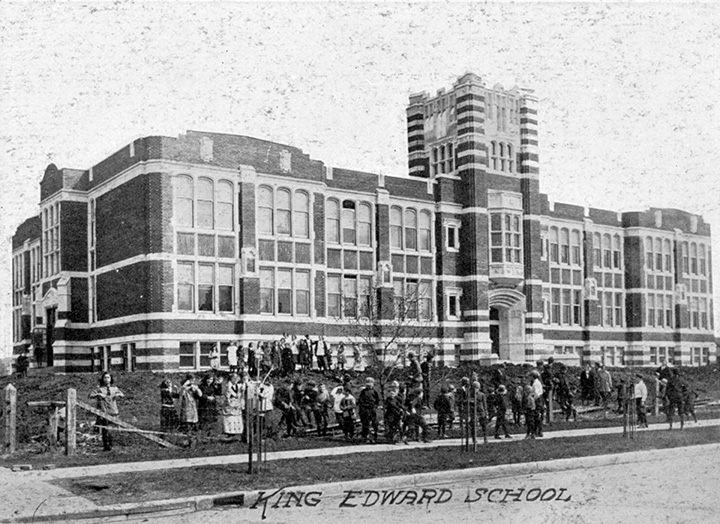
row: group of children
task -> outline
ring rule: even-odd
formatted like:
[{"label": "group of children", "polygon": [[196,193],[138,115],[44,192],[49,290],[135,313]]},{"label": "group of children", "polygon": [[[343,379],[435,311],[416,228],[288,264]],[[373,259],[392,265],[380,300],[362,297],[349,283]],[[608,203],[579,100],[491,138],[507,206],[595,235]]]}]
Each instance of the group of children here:
[{"label": "group of children", "polygon": [[210,434],[218,429],[218,419],[222,424],[222,434],[236,437],[244,434],[244,425],[246,402],[250,401],[258,403],[257,409],[260,414],[265,414],[273,409],[274,386],[269,383],[251,380],[246,372],[232,372],[226,377],[219,373],[209,373],[203,376],[198,386],[194,374],[187,374],[179,387],[166,378],[160,385],[160,397],[161,401],[160,418],[162,431],[169,432],[177,429],[190,433],[200,430]]},{"label": "group of children", "polygon": [[[292,377],[296,371],[304,372],[314,368],[324,373],[333,370],[344,372],[348,363],[348,356],[352,356],[352,369],[356,371],[364,371],[365,366],[360,347],[354,344],[349,352],[342,341],[333,347],[321,336],[313,341],[309,335],[298,337],[296,335],[284,334],[279,340],[251,342],[244,346],[240,340],[227,346],[227,364],[230,371],[246,370],[252,378],[258,374],[265,375],[272,372],[285,377]],[[221,354],[214,348],[210,355],[210,364],[212,369],[217,370],[221,369]]]}]

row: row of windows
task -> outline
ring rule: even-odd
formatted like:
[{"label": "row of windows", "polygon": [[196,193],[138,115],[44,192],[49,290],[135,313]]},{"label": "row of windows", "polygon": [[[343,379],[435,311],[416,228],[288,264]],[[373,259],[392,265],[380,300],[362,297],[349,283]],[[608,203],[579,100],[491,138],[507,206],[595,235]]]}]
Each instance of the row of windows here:
[{"label": "row of windows", "polygon": [[234,197],[233,182],[226,180],[221,180],[216,183],[210,178],[200,177],[196,180],[192,177],[185,175],[175,177],[175,218],[177,226],[194,228],[207,229],[234,230]]},{"label": "row of windows", "polygon": [[498,143],[494,141],[491,141],[490,146],[490,150],[491,166],[493,170],[512,172],[514,171],[514,152],[512,144],[506,144],[503,142]]},{"label": "row of windows", "polygon": [[580,290],[556,288],[551,288],[550,293],[550,299],[549,304],[546,300],[545,323],[560,325],[582,325],[582,295]]},{"label": "row of windows", "polygon": [[491,254],[491,262],[496,263],[513,263],[518,264],[522,263],[522,232],[521,215],[513,213],[491,213],[490,218]]},{"label": "row of windows", "polygon": [[579,230],[570,230],[566,228],[551,227],[549,230],[549,245],[548,249],[550,262],[557,264],[566,264],[579,266],[582,264],[580,234]]},{"label": "row of windows", "polygon": [[393,206],[390,210],[390,238],[391,248],[427,252],[431,251],[432,245],[431,212],[423,210],[419,212],[412,208],[403,209],[397,206]]},{"label": "row of windows", "polygon": [[594,266],[600,268],[600,267],[616,269],[622,269],[622,244],[621,237],[617,234],[612,236],[608,234],[601,235],[598,233],[593,233]]},{"label": "row of windows", "polygon": [[326,205],[326,242],[334,244],[372,246],[372,208],[370,204],[365,202],[357,203],[351,200],[344,200],[328,199]]},{"label": "row of windows", "polygon": [[647,295],[647,304],[646,313],[647,325],[651,327],[664,327],[671,328],[674,326],[673,321],[673,295],[655,294],[651,293]]},{"label": "row of windows", "polygon": [[233,313],[234,309],[234,267],[230,265],[214,264],[191,262],[178,262],[177,267],[178,274],[177,279],[177,306],[179,311],[200,312]]},{"label": "row of windows", "polygon": [[310,234],[309,207],[310,201],[308,193],[301,191],[292,192],[285,188],[274,189],[267,186],[260,186],[258,190],[258,232],[262,235],[292,236],[299,238],[309,238]]},{"label": "row of windows", "polygon": [[431,154],[431,173],[433,176],[439,174],[452,173],[455,168],[455,151],[452,142],[433,148]]},{"label": "row of windows", "polygon": [[60,269],[60,203],[56,203],[43,210],[42,217],[42,242],[44,277],[49,277],[59,273]]},{"label": "row of windows", "polygon": [[704,277],[707,273],[707,269],[706,248],[704,244],[700,244],[698,249],[698,244],[694,243],[683,242],[681,245],[681,254],[682,270],[683,274],[703,275]]},{"label": "row of windows", "polygon": [[613,367],[616,366],[625,366],[625,348],[618,346],[603,346],[600,348],[601,352],[600,357],[601,363],[605,366]]}]

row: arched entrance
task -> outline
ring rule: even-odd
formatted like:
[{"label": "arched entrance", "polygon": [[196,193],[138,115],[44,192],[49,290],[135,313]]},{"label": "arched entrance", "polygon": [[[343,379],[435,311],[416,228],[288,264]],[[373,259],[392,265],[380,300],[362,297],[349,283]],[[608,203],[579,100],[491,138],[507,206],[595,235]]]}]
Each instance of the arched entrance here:
[{"label": "arched entrance", "polygon": [[525,298],[524,294],[514,289],[504,288],[499,288],[489,291],[489,300],[490,336],[493,353],[498,355],[498,359],[519,362],[525,361]]}]

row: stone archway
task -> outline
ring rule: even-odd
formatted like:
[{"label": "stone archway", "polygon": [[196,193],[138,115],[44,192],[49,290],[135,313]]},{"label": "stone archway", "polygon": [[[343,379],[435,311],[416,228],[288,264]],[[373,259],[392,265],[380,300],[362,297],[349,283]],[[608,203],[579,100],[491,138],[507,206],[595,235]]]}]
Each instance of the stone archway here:
[{"label": "stone archway", "polygon": [[525,360],[525,295],[516,289],[498,288],[489,292],[490,320],[490,334],[493,352],[497,354],[499,359],[520,362]]}]

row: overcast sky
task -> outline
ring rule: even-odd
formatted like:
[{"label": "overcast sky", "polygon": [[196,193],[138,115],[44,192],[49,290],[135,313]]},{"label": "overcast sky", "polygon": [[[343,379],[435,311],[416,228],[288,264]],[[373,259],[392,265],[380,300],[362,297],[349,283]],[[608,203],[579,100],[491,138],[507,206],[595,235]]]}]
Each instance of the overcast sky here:
[{"label": "overcast sky", "polygon": [[624,211],[652,206],[681,208],[704,216],[715,227],[715,274],[719,272],[720,181],[717,158],[720,145],[720,8],[710,4],[472,4],[450,3],[370,4],[245,4],[221,3],[10,4],[0,3],[0,207],[2,214],[0,252],[0,349],[11,347],[10,238],[18,224],[38,210],[40,178],[48,163],[85,170],[137,137],[158,134],[176,136],[188,129],[243,134],[293,145],[330,165],[401,176],[406,174],[405,106],[410,93],[447,87],[466,70],[477,73],[489,84],[533,88],[539,99],[541,188],[552,200]]}]

